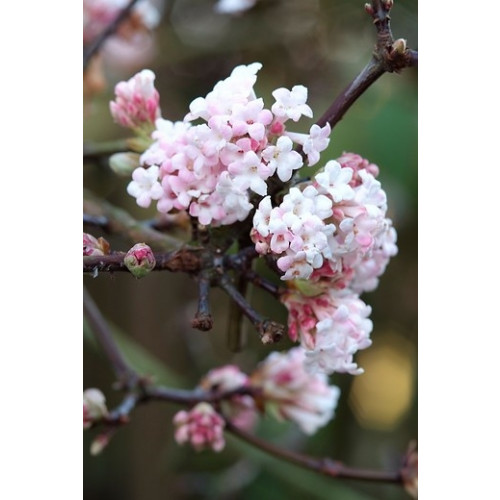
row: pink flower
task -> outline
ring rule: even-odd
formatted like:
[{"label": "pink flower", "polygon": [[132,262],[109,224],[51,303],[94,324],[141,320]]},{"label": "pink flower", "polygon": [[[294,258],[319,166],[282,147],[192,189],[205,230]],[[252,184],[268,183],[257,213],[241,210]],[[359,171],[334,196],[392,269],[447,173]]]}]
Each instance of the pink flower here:
[{"label": "pink flower", "polygon": [[132,180],[127,187],[127,191],[131,196],[135,197],[138,205],[144,208],[148,208],[150,205],[152,200],[158,200],[163,197],[164,192],[158,180],[159,167],[154,165],[146,169],[140,167],[134,170],[132,176]]},{"label": "pink flower", "polygon": [[105,239],[101,237],[97,239],[92,235],[88,233],[83,233],[83,256],[96,256],[105,255],[109,254],[110,247],[109,243]]},{"label": "pink flower", "polygon": [[267,410],[280,420],[289,420],[295,422],[306,434],[313,434],[321,427],[325,425],[333,418],[340,392],[337,386],[328,386],[328,380],[324,374],[310,374],[304,370],[305,351],[300,346],[285,352],[273,352],[263,361],[251,376],[251,385],[261,390],[261,396]]},{"label": "pink flower", "polygon": [[307,88],[301,85],[295,85],[291,91],[285,88],[276,89],[272,94],[276,100],[271,109],[275,116],[282,122],[291,119],[296,123],[302,115],[312,118],[313,113],[310,107],[306,104],[308,93]]},{"label": "pink flower", "polygon": [[341,157],[336,160],[344,168],[348,168],[352,169],[354,174],[351,180],[351,187],[356,187],[363,182],[358,174],[359,171],[364,169],[374,177],[377,177],[379,173],[379,167],[376,165],[363,158],[357,154],[348,152],[344,152]]},{"label": "pink flower", "polygon": [[155,120],[160,117],[159,100],[159,93],[154,87],[155,74],[150,70],[142,70],[126,82],[121,82],[117,84],[115,88],[116,100],[110,103],[110,111],[115,121],[122,126],[127,128],[136,129],[144,128],[150,133],[153,129]]},{"label": "pink flower", "polygon": [[315,124],[311,126],[309,137],[305,141],[303,145],[303,151],[307,154],[309,167],[314,165],[320,160],[320,152],[324,151],[328,146],[330,141],[329,137],[332,129],[328,123],[322,128]]},{"label": "pink flower", "polygon": [[174,417],[173,422],[176,427],[175,439],[179,445],[188,443],[197,451],[208,449],[218,452],[224,448],[225,442],[223,432],[225,425],[225,421],[215,410],[210,404],[203,402],[198,404],[189,411],[180,411]]}]

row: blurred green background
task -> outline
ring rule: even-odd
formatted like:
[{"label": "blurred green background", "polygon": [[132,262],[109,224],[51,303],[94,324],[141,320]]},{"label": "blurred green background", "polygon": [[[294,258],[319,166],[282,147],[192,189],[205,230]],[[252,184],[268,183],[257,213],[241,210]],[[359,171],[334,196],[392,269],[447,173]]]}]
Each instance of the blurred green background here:
[{"label": "blurred green background", "polygon": [[[257,434],[282,445],[318,456],[329,456],[354,467],[396,469],[410,440],[417,438],[417,70],[409,69],[398,75],[386,74],[359,99],[333,131],[329,149],[322,154],[322,163],[347,151],[356,152],[380,166],[380,180],[388,195],[389,213],[398,232],[399,253],[390,263],[377,290],[362,297],[373,309],[373,346],[356,354],[356,362],[366,370],[363,376],[335,374],[330,380],[343,390],[334,420],[309,439],[292,424],[279,424],[268,418],[261,419]],[[128,66],[109,56],[104,59],[107,89],[84,102],[84,141],[105,141],[127,136],[127,132],[113,123],[108,110],[115,83],[146,67],[155,71],[163,118],[182,120],[192,99],[206,95],[217,81],[228,76],[235,65],[262,62],[255,90],[269,108],[273,101],[271,93],[275,88],[303,84],[309,88],[309,102],[316,120],[369,60],[376,34],[361,2],[331,0],[262,0],[255,8],[236,18],[214,13],[213,0],[180,0],[164,4],[162,22],[153,35],[154,49]],[[131,423],[117,433],[106,450],[99,457],[91,457],[88,450],[95,431],[84,432],[84,498],[113,500],[200,499],[335,499],[348,500],[409,498],[400,487],[332,480],[278,461],[229,437],[226,449],[219,454],[180,447],[173,441],[172,416],[181,408],[163,403],[151,403],[133,412]],[[196,308],[196,284],[186,276],[157,272],[138,282],[129,274],[86,276],[82,280],[112,325],[128,359],[142,373],[154,375],[158,382],[184,388],[192,388],[209,368],[233,362],[248,372],[270,351],[250,334],[246,350],[235,355],[227,350],[225,342],[228,300],[219,290],[211,293],[216,327],[206,334],[189,328]],[[141,210],[126,193],[127,179],[115,177],[104,161],[84,164],[83,184],[143,220],[155,216],[154,210]],[[113,390],[113,373],[87,330],[84,337],[84,388],[99,387],[106,395],[111,408],[120,401],[120,394]],[[407,38],[409,47],[417,49],[417,1],[397,0],[391,14],[394,38]],[[285,308],[255,290],[252,298],[255,309],[285,323]],[[128,250],[130,243],[86,226],[85,231],[108,238],[114,250]],[[306,132],[313,121],[305,119],[289,129]],[[293,344],[286,338],[279,348],[289,349]]]}]

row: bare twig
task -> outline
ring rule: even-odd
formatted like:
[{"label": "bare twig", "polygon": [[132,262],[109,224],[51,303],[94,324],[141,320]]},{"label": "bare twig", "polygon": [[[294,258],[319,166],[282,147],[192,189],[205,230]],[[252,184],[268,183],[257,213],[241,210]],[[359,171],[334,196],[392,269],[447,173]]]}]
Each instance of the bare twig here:
[{"label": "bare twig", "polygon": [[209,275],[206,271],[199,274],[198,279],[198,309],[196,314],[191,323],[193,327],[202,331],[209,331],[213,326],[213,318],[210,311],[209,298],[209,292],[211,284]]},{"label": "bare twig", "polygon": [[106,201],[99,198],[87,190],[84,190],[84,211],[90,215],[107,217],[108,223],[108,228],[111,233],[116,233],[129,238],[135,243],[140,242],[146,243],[160,250],[171,250],[178,249],[183,243],[181,240],[159,232],[144,224],[140,223],[124,210],[113,205]]},{"label": "bare twig", "polygon": [[118,15],[103,31],[96,39],[88,48],[84,50],[83,61],[83,66],[84,72],[87,67],[90,60],[94,54],[98,52],[98,51],[106,40],[116,31],[119,26],[130,14],[134,6],[138,0],[131,0],[129,3]]},{"label": "bare twig", "polygon": [[138,377],[135,371],[127,364],[114,340],[110,329],[105,319],[102,315],[94,301],[86,289],[87,288],[83,288],[83,295],[84,313],[97,340],[101,346],[111,365],[118,379],[125,387],[130,388],[136,384]]},{"label": "bare twig", "polygon": [[272,444],[244,431],[233,425],[230,421],[226,420],[226,430],[254,447],[260,449],[266,453],[306,469],[314,471],[321,474],[336,478],[351,479],[374,482],[391,483],[402,483],[401,472],[369,470],[359,469],[345,466],[341,462],[333,460],[329,458],[317,458],[295,452],[281,448]]}]

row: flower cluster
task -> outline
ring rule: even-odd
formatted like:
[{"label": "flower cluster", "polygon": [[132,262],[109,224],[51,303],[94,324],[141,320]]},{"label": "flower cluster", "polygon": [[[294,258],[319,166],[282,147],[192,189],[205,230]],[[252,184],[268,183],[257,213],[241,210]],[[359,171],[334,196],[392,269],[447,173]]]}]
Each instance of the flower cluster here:
[{"label": "flower cluster", "polygon": [[97,239],[92,235],[88,233],[83,233],[83,256],[98,256],[105,255],[109,254],[110,249],[110,245],[105,239],[101,237]]},{"label": "flower cluster", "polygon": [[371,309],[359,299],[358,294],[375,289],[380,275],[384,272],[390,258],[397,253],[396,234],[390,219],[386,217],[387,206],[386,195],[377,179],[379,167],[352,153],[345,153],[337,160],[328,161],[312,180],[290,189],[278,206],[273,206],[269,196],[262,199],[254,216],[251,236],[258,253],[272,255],[283,274],[281,279],[290,282],[290,291],[280,298],[289,311],[289,334],[293,341],[299,340],[306,351],[306,367],[313,372],[331,373],[335,371],[358,374],[363,372],[353,361],[353,353],[369,346],[372,324],[368,317]]},{"label": "flower cluster", "polygon": [[[154,141],[141,156],[141,167],[135,170],[128,191],[141,207],[148,207],[155,199],[159,212],[166,213],[176,210],[185,210],[203,225],[227,225],[247,218],[253,206],[251,196],[260,197],[267,195],[269,181],[273,176],[284,182],[289,181],[293,173],[304,165],[302,156],[293,149],[293,143],[300,144],[307,155],[307,165],[314,165],[319,159],[319,153],[329,145],[330,125],[321,128],[313,124],[308,135],[287,131],[288,120],[296,122],[303,116],[312,118],[312,110],[307,104],[307,89],[299,84],[291,89],[279,88],[272,93],[275,100],[270,109],[265,108],[263,99],[256,96],[254,89],[261,63],[237,66],[228,78],[218,82],[206,97],[195,99],[190,105],[190,111],[181,122],[174,122],[160,118],[156,120],[156,129],[152,135]],[[142,101],[132,93],[119,97],[136,100],[132,103],[120,101],[120,108],[127,109],[140,102],[146,103],[151,91],[149,86]],[[149,110],[144,107],[143,114],[150,116]],[[140,91],[140,85],[133,88]]]},{"label": "flower cluster", "polygon": [[281,420],[285,419],[295,422],[305,433],[310,435],[326,424],[333,418],[340,392],[339,388],[335,386],[329,386],[326,374],[312,374],[305,371],[304,364],[306,353],[301,347],[296,347],[285,353],[279,352],[273,352],[263,361],[252,375],[251,382],[253,387],[259,388],[267,409],[277,418]]},{"label": "flower cluster", "polygon": [[[199,387],[206,391],[220,394],[249,386],[249,377],[244,373],[235,365],[226,365],[212,370],[200,381]],[[221,401],[220,406],[223,413],[235,426],[245,430],[252,429],[256,421],[256,409],[254,401],[250,395],[240,394],[236,394]]]},{"label": "flower cluster", "polygon": [[209,403],[202,402],[199,403],[189,411],[181,411],[176,414],[173,421],[176,427],[175,438],[179,444],[189,443],[198,451],[209,448],[217,452],[221,451],[225,445],[223,431],[225,424],[224,420]]}]

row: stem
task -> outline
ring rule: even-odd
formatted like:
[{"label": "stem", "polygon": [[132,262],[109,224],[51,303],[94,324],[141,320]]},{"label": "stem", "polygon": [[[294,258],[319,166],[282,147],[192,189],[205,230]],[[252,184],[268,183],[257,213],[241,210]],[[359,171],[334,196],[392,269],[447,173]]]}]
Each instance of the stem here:
[{"label": "stem", "polygon": [[303,468],[314,471],[321,474],[336,478],[353,479],[372,482],[397,483],[402,483],[401,472],[369,470],[358,469],[345,466],[341,462],[332,460],[328,458],[317,458],[295,452],[278,447],[272,444],[246,432],[233,425],[230,421],[226,420],[226,430],[240,439],[268,454]]},{"label": "stem", "polygon": [[372,57],[369,63],[365,66],[361,72],[344,90],[334,101],[324,114],[320,117],[316,124],[322,127],[329,123],[332,129],[341,120],[345,113],[360,96],[382,75],[385,71],[379,61]]},{"label": "stem", "polygon": [[110,232],[128,236],[134,243],[139,242],[143,242],[151,245],[157,247],[162,250],[172,250],[177,249],[182,245],[182,241],[173,237],[159,232],[139,222],[124,210],[113,205],[106,201],[99,198],[87,190],[84,190],[84,211],[95,216],[105,216],[108,220],[108,228]]},{"label": "stem", "polygon": [[196,314],[191,323],[193,327],[202,331],[209,331],[213,326],[213,318],[210,311],[209,296],[209,292],[211,284],[209,276],[207,272],[202,271],[198,278],[198,309]]},{"label": "stem", "polygon": [[134,370],[127,364],[114,340],[110,329],[105,319],[85,287],[83,288],[83,298],[84,312],[97,340],[100,344],[105,354],[109,360],[116,375],[119,381],[129,388],[135,384],[138,378]]},{"label": "stem", "polygon": [[83,160],[89,160],[102,157],[100,156],[109,156],[115,153],[126,151],[130,151],[130,147],[126,139],[121,139],[117,140],[95,143],[83,143]]},{"label": "stem", "polygon": [[132,9],[138,0],[131,0],[129,3],[118,15],[105,29],[85,51],[84,49],[83,62],[83,70],[85,71],[91,58],[101,47],[108,37],[112,35],[116,31],[119,26],[130,14]]},{"label": "stem", "polygon": [[[153,271],[160,271],[167,270],[173,272],[180,272],[195,273],[201,269],[201,258],[200,253],[202,249],[186,247],[173,252],[159,253],[154,254],[156,262]],[[83,272],[94,274],[100,272],[129,272],[124,263],[125,253],[114,253],[109,255],[95,256],[83,256]]]},{"label": "stem", "polygon": [[286,328],[282,325],[278,323],[262,317],[259,313],[256,312],[246,300],[244,296],[239,292],[231,282],[229,277],[225,274],[219,280],[220,287],[226,292],[252,323],[258,332],[262,343],[267,344],[275,343],[279,341],[286,331]]}]

